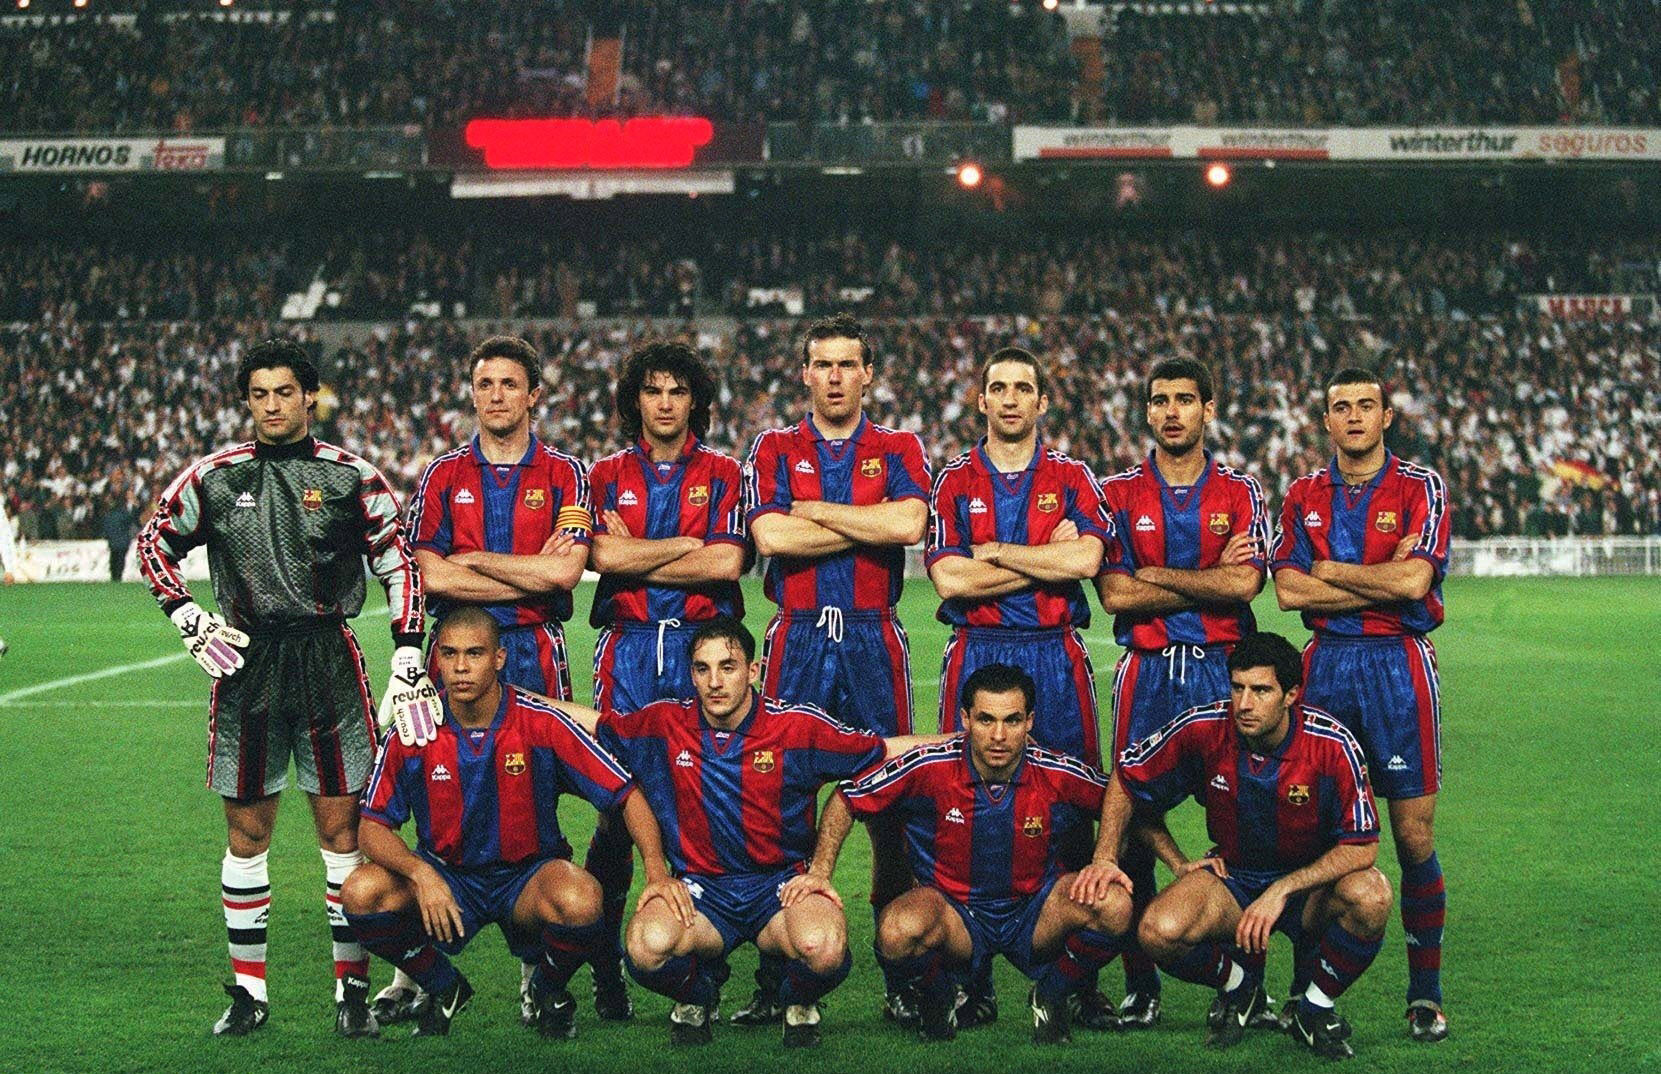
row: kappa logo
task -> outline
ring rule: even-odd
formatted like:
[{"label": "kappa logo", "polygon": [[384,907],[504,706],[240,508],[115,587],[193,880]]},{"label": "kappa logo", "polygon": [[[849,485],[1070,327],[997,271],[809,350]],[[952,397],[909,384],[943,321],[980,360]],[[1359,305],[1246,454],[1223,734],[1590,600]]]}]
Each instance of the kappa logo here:
[{"label": "kappa logo", "polygon": [[462,505],[475,503],[475,498],[469,489],[463,488],[455,493],[454,503]]},{"label": "kappa logo", "polygon": [[503,768],[508,775],[516,776],[521,774],[527,769],[524,752],[509,752],[504,755]]},{"label": "kappa logo", "polygon": [[1407,763],[1400,754],[1391,756],[1386,766],[1389,771],[1406,771],[1409,767]]},{"label": "kappa logo", "polygon": [[407,961],[414,958],[425,950],[425,946],[417,946],[403,952],[400,957],[400,961]]},{"label": "kappa logo", "polygon": [[256,505],[255,497],[249,492],[243,492],[236,498],[235,505],[238,508],[254,508]]},{"label": "kappa logo", "polygon": [[1230,527],[1230,515],[1223,512],[1211,513],[1208,523],[1208,528],[1213,534],[1221,536],[1227,533]]},{"label": "kappa logo", "polygon": [[1311,510],[1304,518],[1304,523],[1307,528],[1320,528],[1323,524],[1323,519],[1317,511]]},{"label": "kappa logo", "polygon": [[682,878],[683,883],[694,900],[701,899],[703,895],[704,891],[701,884],[688,878]]},{"label": "kappa logo", "polygon": [[813,475],[816,471],[812,464],[808,461],[804,459],[797,462],[794,467],[795,472],[800,474]]},{"label": "kappa logo", "polygon": [[1136,532],[1149,533],[1156,531],[1156,525],[1149,515],[1144,514],[1138,518],[1134,526]]},{"label": "kappa logo", "polygon": [[709,502],[709,487],[705,485],[695,485],[688,490],[687,501],[692,506],[703,506]]},{"label": "kappa logo", "polygon": [[324,503],[323,490],[316,488],[307,488],[302,492],[301,503],[306,509],[314,511],[320,509]]},{"label": "kappa logo", "polygon": [[970,500],[969,507],[970,514],[974,515],[985,514],[987,511],[987,506],[983,500],[978,497],[975,497]]},{"label": "kappa logo", "polygon": [[880,476],[883,470],[883,461],[879,458],[868,458],[861,461],[860,471],[861,475],[867,478],[874,478]]},{"label": "kappa logo", "polygon": [[638,505],[638,498],[632,490],[625,490],[618,498],[618,505],[622,507],[632,507]]},{"label": "kappa logo", "polygon": [[677,755],[675,763],[679,767],[683,767],[688,768],[693,767],[694,763],[692,756],[689,750],[683,749]]},{"label": "kappa logo", "polygon": [[267,925],[269,921],[269,908],[261,910],[254,920],[254,925]]},{"label": "kappa logo", "polygon": [[1227,792],[1231,789],[1226,777],[1221,773],[1217,773],[1212,778],[1210,782],[1211,787],[1220,791]]},{"label": "kappa logo", "polygon": [[446,766],[442,763],[435,766],[431,772],[430,779],[433,782],[444,782],[452,780],[452,774]]},{"label": "kappa logo", "polygon": [[945,818],[948,822],[961,825],[966,823],[965,819],[960,809],[956,807],[953,807],[946,813]]},{"label": "kappa logo", "polygon": [[547,490],[539,488],[534,488],[526,491],[523,502],[528,510],[540,510],[547,502]]},{"label": "kappa logo", "polygon": [[1059,495],[1055,492],[1045,492],[1038,495],[1036,502],[1037,509],[1044,513],[1053,513],[1059,509]]}]

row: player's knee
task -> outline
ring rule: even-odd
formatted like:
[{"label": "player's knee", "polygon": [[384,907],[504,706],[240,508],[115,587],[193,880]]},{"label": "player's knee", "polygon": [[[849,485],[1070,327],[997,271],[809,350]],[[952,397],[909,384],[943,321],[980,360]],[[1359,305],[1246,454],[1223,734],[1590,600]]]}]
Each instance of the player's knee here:
[{"label": "player's knee", "polygon": [[1176,954],[1184,944],[1186,933],[1186,924],[1179,915],[1154,904],[1145,912],[1138,928],[1137,937],[1139,943],[1148,954],[1156,959]]},{"label": "player's knee", "polygon": [[1131,896],[1118,886],[1112,886],[1104,898],[1088,908],[1090,916],[1087,927],[1095,931],[1121,936],[1129,929],[1133,913],[1133,904]]},{"label": "player's knee", "polygon": [[1345,905],[1347,916],[1367,934],[1382,932],[1386,926],[1393,903],[1393,896],[1388,880],[1376,869],[1369,869],[1343,877],[1337,885],[1337,894]]},{"label": "player's knee", "polygon": [[631,923],[628,933],[626,946],[629,959],[639,968],[648,972],[660,968],[674,953],[680,941],[682,930],[678,923],[666,915],[650,914],[637,914]]},{"label": "player's knee", "polygon": [[1431,818],[1412,817],[1392,820],[1392,829],[1398,860],[1405,864],[1416,864],[1429,858],[1434,851],[1434,830]]},{"label": "player's knee", "polygon": [[341,900],[345,912],[358,915],[382,912],[389,908],[395,888],[392,878],[386,870],[372,864],[358,866],[348,876],[341,886]]},{"label": "player's knee", "polygon": [[921,939],[927,925],[918,916],[905,908],[897,908],[891,905],[882,915],[878,923],[878,946],[881,953],[887,958],[902,958],[918,953],[922,946]]},{"label": "player's knee", "polygon": [[811,973],[822,975],[831,973],[842,963],[846,950],[845,938],[840,931],[832,928],[815,926],[801,930],[796,939],[798,957]]}]

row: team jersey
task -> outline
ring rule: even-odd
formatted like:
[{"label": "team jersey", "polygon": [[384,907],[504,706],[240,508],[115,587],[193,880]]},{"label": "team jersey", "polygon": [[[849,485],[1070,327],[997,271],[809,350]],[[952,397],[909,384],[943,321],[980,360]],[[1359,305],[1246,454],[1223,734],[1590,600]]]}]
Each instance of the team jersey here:
[{"label": "team jersey", "polygon": [[[1090,467],[1038,442],[1026,470],[1007,474],[997,471],[985,454],[985,437],[972,449],[956,458],[938,474],[932,492],[926,562],[929,567],[949,556],[971,557],[973,546],[992,541],[1042,546],[1063,519],[1073,521],[1081,537],[1095,537],[1107,548],[1113,545],[1115,530]],[[943,601],[936,615],[940,621],[957,626],[1029,629],[1089,625],[1090,611],[1080,581],[1038,583],[1009,595],[987,599],[959,597]]]},{"label": "team jersey", "polygon": [[308,437],[287,445],[247,442],[197,461],[170,484],[137,539],[138,566],[160,605],[170,614],[192,598],[178,564],[193,547],[206,544],[212,586],[220,611],[231,625],[255,633],[281,633],[358,615],[365,597],[364,561],[386,589],[394,636],[399,644],[418,644],[425,623],[419,575],[398,526],[400,507],[382,475],[371,464],[333,445]]},{"label": "team jersey", "polygon": [[[1216,567],[1225,545],[1234,534],[1245,533],[1254,538],[1258,552],[1248,563],[1261,573],[1265,569],[1270,539],[1268,511],[1262,489],[1256,479],[1216,462],[1207,452],[1206,464],[1196,484],[1178,489],[1166,483],[1151,454],[1145,462],[1106,479],[1101,486],[1118,538],[1105,557],[1103,570],[1132,574],[1141,566],[1199,570]],[[1127,648],[1158,650],[1174,645],[1233,644],[1257,628],[1249,602],[1230,608],[1199,608],[1163,614],[1121,613],[1114,618],[1116,643]]]},{"label": "team jersey", "polygon": [[414,817],[419,848],[453,866],[466,867],[570,856],[571,850],[558,824],[557,801],[561,794],[577,794],[602,812],[616,807],[634,787],[627,772],[578,725],[543,699],[504,684],[499,707],[488,729],[466,730],[450,715],[438,728],[436,738],[424,746],[404,745],[396,735],[387,738],[362,799],[361,816],[395,829]]},{"label": "team jersey", "polygon": [[1430,590],[1420,600],[1388,602],[1343,615],[1304,611],[1303,624],[1312,631],[1338,636],[1394,636],[1429,633],[1445,618],[1440,586],[1448,568],[1451,532],[1446,487],[1439,473],[1388,454],[1380,472],[1363,485],[1352,487],[1343,482],[1335,457],[1327,466],[1292,483],[1282,509],[1271,565],[1273,571],[1288,568],[1308,573],[1316,559],[1368,566],[1391,561],[1402,538],[1417,535],[1418,544],[1409,555],[1429,561],[1435,572]]},{"label": "team jersey", "polygon": [[[592,520],[589,485],[583,464],[532,437],[524,456],[516,463],[497,465],[486,461],[476,435],[469,444],[438,457],[425,470],[409,514],[408,525],[412,546],[445,555],[477,550],[516,555],[535,555],[557,530],[571,534],[580,545],[589,543]],[[572,613],[572,599],[568,590],[531,595],[520,601],[482,605],[504,628],[567,621]],[[441,617],[449,605],[434,601],[433,615]]]},{"label": "team jersey", "polygon": [[[748,522],[770,513],[788,513],[795,500],[816,500],[859,506],[914,499],[927,502],[930,476],[920,439],[915,434],[884,428],[863,417],[848,440],[825,440],[809,417],[795,426],[764,431],[755,440],[746,463]],[[897,603],[903,586],[904,548],[898,545],[858,545],[844,552],[817,558],[771,556],[765,575],[765,594],[785,612],[835,606],[847,610],[889,610]]]},{"label": "team jersey", "polygon": [[920,747],[869,770],[839,789],[855,816],[868,816],[894,808],[903,821],[912,869],[917,881],[962,902],[1033,896],[1062,871],[1055,850],[1063,834],[1079,825],[1088,826],[1099,813],[1106,786],[1105,776],[1084,763],[1029,743],[1008,784],[987,783],[973,766],[966,737]]},{"label": "team jersey", "polygon": [[1165,812],[1192,794],[1205,810],[1208,834],[1218,855],[1229,868],[1281,872],[1298,869],[1316,860],[1335,845],[1377,843],[1379,834],[1378,814],[1359,743],[1349,731],[1322,710],[1295,704],[1286,738],[1268,754],[1253,753],[1233,724],[1231,702],[1225,701],[1189,710],[1143,740],[1127,747],[1120,758],[1119,774],[1132,797]]},{"label": "team jersey", "polygon": [[752,691],[752,713],[731,733],[708,725],[696,700],[660,700],[632,714],[610,714],[601,719],[599,740],[626,764],[645,793],[663,832],[667,858],[678,875],[689,873],[710,876],[774,871],[805,863],[814,848],[817,795],[823,784],[847,778],[883,758],[886,746],[882,737],[841,725],[817,709],[765,699]]},{"label": "team jersey", "polygon": [[[709,543],[747,544],[746,525],[741,504],[743,489],[740,463],[706,446],[690,436],[683,454],[674,462],[654,463],[644,442],[597,461],[589,475],[595,508],[594,535],[608,533],[602,512],[609,509],[620,514],[632,536],[650,540],[692,535]],[[600,628],[614,623],[677,620],[696,623],[723,614],[743,618],[742,596],[737,581],[713,581],[692,587],[648,583],[635,576],[607,574],[602,576],[591,610],[591,625]]]}]

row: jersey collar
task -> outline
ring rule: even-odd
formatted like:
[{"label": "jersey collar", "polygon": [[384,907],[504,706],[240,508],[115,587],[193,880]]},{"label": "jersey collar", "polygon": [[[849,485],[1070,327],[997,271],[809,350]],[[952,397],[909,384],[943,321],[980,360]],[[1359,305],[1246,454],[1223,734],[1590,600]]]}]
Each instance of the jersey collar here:
[{"label": "jersey collar", "polygon": [[[675,465],[685,465],[697,450],[701,443],[695,433],[688,431],[687,439],[682,452],[675,461]],[[651,456],[651,446],[643,436],[634,443],[634,448],[645,465],[655,468],[658,464]]]},{"label": "jersey collar", "polygon": [[475,461],[482,467],[526,466],[530,464],[538,448],[539,444],[537,437],[532,433],[524,456],[515,463],[492,463],[483,455],[481,441],[479,436],[476,432],[470,442],[470,450]]},{"label": "jersey collar", "polygon": [[[1205,463],[1200,475],[1194,483],[1188,487],[1191,494],[1204,486],[1215,468],[1215,463],[1211,452],[1206,449],[1203,453]],[[1145,465],[1162,491],[1170,491],[1173,487],[1165,479],[1157,464],[1156,452],[1150,449]]]},{"label": "jersey collar", "polygon": [[269,444],[256,440],[253,445],[256,458],[272,460],[305,458],[312,456],[315,452],[317,441],[309,435],[295,442],[284,444]]},{"label": "jersey collar", "polygon": [[[1397,464],[1397,457],[1390,450],[1386,449],[1385,461],[1376,474],[1366,482],[1359,487],[1369,489],[1375,488],[1385,476],[1391,473]],[[1327,467],[1327,484],[1337,487],[1347,486],[1339,469],[1337,457],[1335,453],[1329,460]]]},{"label": "jersey collar", "polygon": [[993,465],[985,450],[988,438],[984,435],[979,438],[972,449],[977,461],[989,475],[1009,477],[1014,474],[1032,472],[1037,469],[1047,449],[1041,433],[1035,439],[1034,451],[1027,465],[1021,471],[1003,472]]},{"label": "jersey collar", "polygon": [[[813,440],[820,442],[828,442],[828,438],[821,433],[813,421],[813,417],[810,413],[798,427],[802,434]],[[868,417],[862,412],[859,422],[853,432],[843,442],[851,444],[858,442],[870,424]]]},{"label": "jersey collar", "polygon": [[[965,732],[960,742],[961,774],[965,786],[973,787],[985,785],[987,781],[983,779],[973,763],[967,732]],[[1030,750],[1024,747],[1014,772],[1009,780],[1002,785],[1012,787],[1023,784],[1026,780],[1027,763]]]},{"label": "jersey collar", "polygon": [[751,703],[750,712],[740,724],[729,732],[716,727],[704,718],[701,703],[696,703],[697,721],[701,729],[714,733],[723,733],[742,738],[748,735],[762,707],[762,699],[758,690],[753,685],[750,689]]}]

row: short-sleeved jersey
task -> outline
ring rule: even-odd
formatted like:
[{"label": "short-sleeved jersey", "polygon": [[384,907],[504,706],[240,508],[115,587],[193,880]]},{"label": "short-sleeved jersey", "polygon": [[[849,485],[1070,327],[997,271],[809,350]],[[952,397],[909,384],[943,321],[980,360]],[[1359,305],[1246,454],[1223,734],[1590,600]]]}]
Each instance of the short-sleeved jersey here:
[{"label": "short-sleeved jersey", "polygon": [[[1238,532],[1254,537],[1258,551],[1249,564],[1261,573],[1266,567],[1271,527],[1262,488],[1254,478],[1215,462],[1207,452],[1205,467],[1195,485],[1177,488],[1166,483],[1152,454],[1142,463],[1103,481],[1102,491],[1115,525],[1117,540],[1105,556],[1103,570],[1132,574],[1141,567],[1161,567],[1200,571],[1216,567],[1226,543]],[[1123,613],[1114,618],[1116,643],[1129,649],[1158,650],[1176,644],[1204,646],[1235,643],[1257,627],[1248,601],[1229,608],[1205,607],[1163,614]]]},{"label": "short-sleeved jersey", "polygon": [[751,714],[730,733],[708,725],[696,700],[660,700],[632,714],[609,714],[600,721],[599,740],[627,765],[644,792],[663,832],[667,857],[675,873],[714,876],[774,871],[799,865],[810,857],[815,837],[817,793],[824,784],[844,779],[882,759],[886,748],[882,737],[842,725],[813,707],[788,705],[753,693]]},{"label": "short-sleeved jersey", "polygon": [[414,817],[419,848],[451,865],[465,867],[570,856],[571,850],[560,828],[556,804],[561,794],[576,794],[603,811],[616,807],[634,786],[623,767],[570,718],[538,696],[504,685],[498,710],[488,729],[464,729],[450,716],[439,726],[436,738],[424,746],[404,745],[397,736],[388,736],[362,799],[361,816],[395,829]]},{"label": "short-sleeved jersey", "polygon": [[1339,843],[1376,843],[1379,835],[1378,817],[1360,746],[1352,734],[1329,715],[1317,709],[1295,704],[1286,738],[1269,754],[1254,753],[1232,723],[1232,702],[1225,701],[1189,710],[1146,738],[1127,747],[1120,758],[1119,773],[1132,797],[1165,812],[1190,795],[1205,809],[1208,833],[1216,852],[1230,868],[1283,872],[1304,867]]},{"label": "short-sleeved jersey", "polygon": [[[787,513],[796,500],[816,500],[859,506],[914,499],[927,502],[930,476],[920,439],[914,434],[881,427],[864,418],[846,441],[825,440],[809,417],[795,426],[764,431],[755,440],[746,463],[748,522],[769,513]],[[835,606],[848,610],[890,610],[898,601],[903,583],[904,547],[857,545],[847,551],[817,558],[774,556],[768,561],[764,591],[785,612]]]},{"label": "short-sleeved jersey", "polygon": [[[408,524],[411,546],[447,556],[458,552],[481,551],[517,555],[535,555],[557,530],[569,533],[584,546],[590,541],[592,515],[588,478],[582,462],[533,438],[524,456],[516,463],[497,465],[486,461],[477,436],[467,445],[436,458],[425,470],[409,514]],[[482,606],[505,628],[567,621],[573,612],[570,592],[558,591],[526,597],[523,601]],[[448,607],[435,600],[433,613],[441,617]]]},{"label": "short-sleeved jersey", "polygon": [[1100,811],[1106,784],[1103,775],[1083,762],[1029,744],[1009,784],[987,783],[973,766],[966,737],[921,747],[866,771],[839,789],[855,816],[868,816],[892,809],[903,820],[910,861],[916,880],[962,902],[1031,896],[1061,872],[1056,849],[1063,834],[1080,825],[1088,826]]},{"label": "short-sleeved jersey", "polygon": [[1394,636],[1429,633],[1442,623],[1444,617],[1441,584],[1449,563],[1451,526],[1446,487],[1439,473],[1387,453],[1385,464],[1373,479],[1360,486],[1348,486],[1342,479],[1335,457],[1327,466],[1294,482],[1283,503],[1270,570],[1288,568],[1307,573],[1316,559],[1368,566],[1391,561],[1399,543],[1410,535],[1419,539],[1410,556],[1425,559],[1435,569],[1431,588],[1423,599],[1379,604],[1357,612],[1333,615],[1307,611],[1301,616],[1308,630],[1339,636]]},{"label": "short-sleeved jersey", "polygon": [[419,575],[399,528],[399,505],[382,475],[371,464],[337,447],[308,437],[289,445],[245,443],[197,461],[169,485],[136,542],[139,567],[159,603],[169,614],[192,598],[178,565],[190,548],[206,544],[214,596],[223,615],[233,626],[256,633],[308,628],[323,620],[352,618],[361,611],[365,595],[364,561],[386,589],[394,634],[401,644],[417,644],[424,625]]},{"label": "short-sleeved jersey", "polygon": [[[1088,466],[1039,442],[1026,470],[1006,474],[998,471],[984,453],[985,439],[943,468],[933,486],[926,558],[929,567],[949,556],[971,557],[974,545],[994,541],[1028,545],[1044,545],[1062,520],[1073,521],[1081,537],[1096,537],[1109,549],[1116,535],[1097,482]],[[1038,583],[1015,593],[990,599],[959,597],[943,601],[936,615],[940,621],[958,626],[1030,629],[1089,625],[1090,609],[1079,581]]]},{"label": "short-sleeved jersey", "polygon": [[[599,460],[588,474],[595,508],[594,535],[607,534],[603,511],[617,511],[634,537],[656,539],[689,536],[713,543],[747,544],[746,524],[742,507],[743,486],[740,463],[689,436],[685,450],[675,462],[654,463],[644,442]],[[693,587],[648,583],[636,576],[602,574],[591,612],[592,626],[674,619],[695,623],[722,614],[743,618],[742,596],[737,581],[713,581]]]}]

